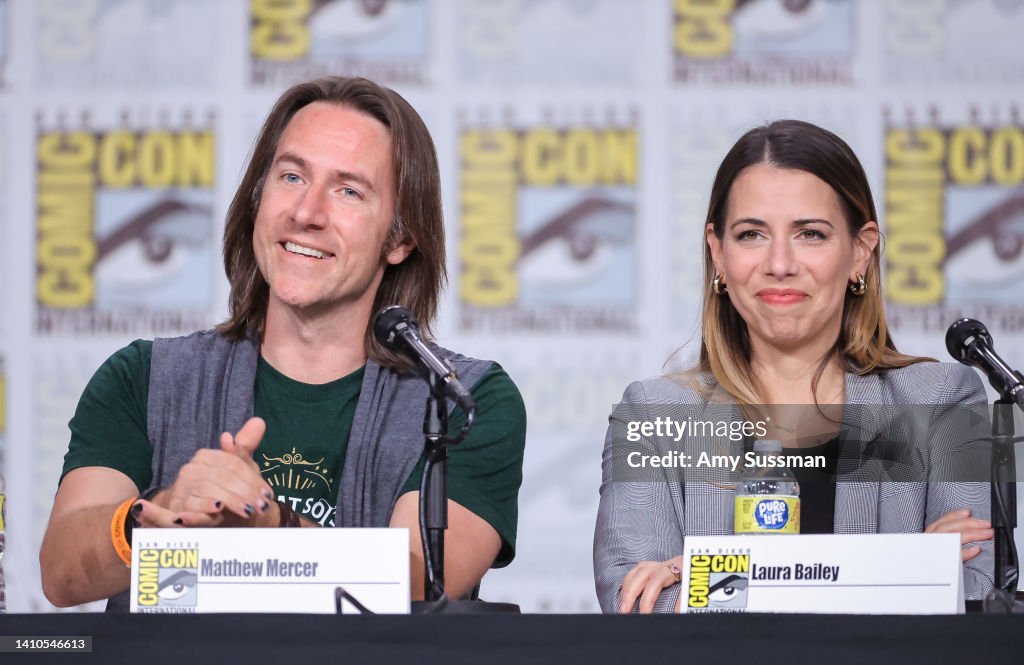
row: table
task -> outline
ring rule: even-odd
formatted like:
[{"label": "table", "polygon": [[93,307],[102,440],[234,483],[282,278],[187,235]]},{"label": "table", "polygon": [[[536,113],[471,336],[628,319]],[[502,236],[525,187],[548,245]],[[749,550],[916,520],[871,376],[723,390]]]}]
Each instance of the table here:
[{"label": "table", "polygon": [[986,615],[916,617],[800,615],[603,616],[599,615],[381,616],[280,615],[253,614],[181,615],[24,614],[0,616],[0,635],[93,636],[92,654],[0,654],[0,662],[125,663],[196,665],[203,663],[234,664],[339,663],[381,663],[387,665],[416,662],[471,663],[615,663],[619,665],[646,665],[653,663],[818,663],[824,665],[898,663],[1024,663],[1024,616]]}]

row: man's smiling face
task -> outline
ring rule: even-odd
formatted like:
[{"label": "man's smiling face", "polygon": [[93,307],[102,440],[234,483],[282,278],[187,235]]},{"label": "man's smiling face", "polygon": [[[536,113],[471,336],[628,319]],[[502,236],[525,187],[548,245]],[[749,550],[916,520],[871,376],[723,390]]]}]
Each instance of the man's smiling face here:
[{"label": "man's smiling face", "polygon": [[387,263],[398,264],[410,253],[406,245],[384,248],[394,216],[395,196],[391,139],[387,128],[377,120],[361,112],[339,104],[315,102],[299,110],[290,121],[279,142],[263,188],[253,236],[254,253],[261,272],[270,287],[269,309],[288,308],[311,313],[321,313],[344,308],[370,309]]}]

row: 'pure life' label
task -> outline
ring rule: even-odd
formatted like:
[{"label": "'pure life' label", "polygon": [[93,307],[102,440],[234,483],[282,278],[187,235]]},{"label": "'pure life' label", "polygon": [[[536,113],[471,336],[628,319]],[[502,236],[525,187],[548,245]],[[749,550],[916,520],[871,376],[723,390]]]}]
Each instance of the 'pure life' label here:
[{"label": "'pure life' label", "polygon": [[784,534],[800,534],[800,499],[795,496],[737,496],[735,500],[735,512],[734,533],[739,534],[755,534],[759,533]]}]

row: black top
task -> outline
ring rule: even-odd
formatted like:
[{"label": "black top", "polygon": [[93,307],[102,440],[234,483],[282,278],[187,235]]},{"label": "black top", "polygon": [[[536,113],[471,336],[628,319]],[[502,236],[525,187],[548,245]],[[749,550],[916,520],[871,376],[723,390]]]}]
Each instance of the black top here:
[{"label": "black top", "polygon": [[[789,467],[799,484],[800,492],[800,534],[830,534],[834,532],[835,501],[836,495],[836,473],[839,450],[839,440],[838,436],[817,446],[802,448],[782,448],[782,455],[807,457],[821,455],[825,458],[825,468]],[[753,440],[749,438],[746,442],[747,452],[753,449]]]},{"label": "black top", "polygon": [[825,468],[790,467],[800,485],[800,534],[830,534],[834,532],[834,525],[836,490],[836,472],[840,440],[836,437],[817,446],[802,448],[783,448],[783,454],[787,456],[825,456]]}]

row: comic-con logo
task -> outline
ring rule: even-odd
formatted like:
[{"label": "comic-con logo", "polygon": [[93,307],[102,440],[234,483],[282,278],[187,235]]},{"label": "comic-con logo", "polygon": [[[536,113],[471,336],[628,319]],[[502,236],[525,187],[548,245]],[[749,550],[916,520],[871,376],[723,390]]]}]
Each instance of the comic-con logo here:
[{"label": "comic-con logo", "polygon": [[1024,277],[1024,129],[1015,111],[1002,121],[983,122],[976,112],[970,121],[961,124],[941,122],[935,113],[928,121],[888,127],[885,138],[886,295],[894,305],[894,323],[920,319],[926,329],[944,326],[958,316],[974,316],[994,323],[1002,329],[1022,330],[1019,289]]},{"label": "comic-con logo", "polygon": [[461,323],[465,330],[632,330],[636,297],[636,186],[638,175],[637,129],[634,121],[626,123],[564,125],[555,123],[497,128],[463,128],[460,140],[460,277]]},{"label": "comic-con logo", "polygon": [[852,72],[854,7],[852,0],[674,0],[674,77],[679,82],[722,84],[852,84]]},{"label": "comic-con logo", "polygon": [[36,271],[37,331],[44,334],[170,332],[202,327],[212,298],[210,273],[213,256],[213,221],[214,135],[212,129],[124,128],[104,130],[41,129],[36,140]]},{"label": "comic-con logo", "polygon": [[426,78],[429,15],[426,0],[250,0],[250,58],[252,83],[278,85],[329,75],[362,76],[384,83],[424,83]]},{"label": "comic-con logo", "polygon": [[144,548],[139,551],[137,594],[137,603],[140,609],[152,609],[179,610],[196,607],[198,592],[198,548]]},{"label": "comic-con logo", "polygon": [[687,607],[691,611],[727,611],[746,609],[749,579],[750,561],[750,554],[699,554],[690,556],[690,572],[687,591]]}]

